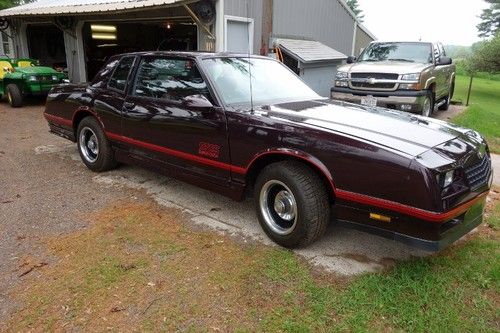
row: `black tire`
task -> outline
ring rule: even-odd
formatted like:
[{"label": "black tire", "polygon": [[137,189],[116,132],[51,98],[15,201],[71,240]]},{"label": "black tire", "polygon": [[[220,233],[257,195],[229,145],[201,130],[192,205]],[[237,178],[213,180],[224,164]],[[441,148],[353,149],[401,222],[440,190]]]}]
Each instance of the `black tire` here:
[{"label": "black tire", "polygon": [[[264,168],[259,175],[255,184],[255,204],[259,223],[269,238],[280,245],[289,248],[305,246],[317,240],[323,235],[330,220],[330,205],[326,187],[318,175],[309,167],[301,163],[293,161],[286,161],[271,164]],[[294,216],[293,220],[288,219],[287,212]],[[283,193],[291,193],[291,197]],[[290,207],[296,207],[296,209],[287,209]],[[296,204],[282,204],[294,202]],[[282,201],[278,198],[286,198]],[[294,200],[285,200],[290,198]]]},{"label": "black tire", "polygon": [[114,157],[114,153],[109,142],[97,120],[93,117],[90,116],[85,118],[79,123],[77,131],[77,140],[78,150],[83,163],[91,170],[95,172],[103,172],[115,168],[117,164]]},{"label": "black tire", "polygon": [[[429,117],[433,114],[434,110],[434,96],[433,92],[429,90],[426,94],[425,96],[426,100],[423,105],[422,108],[421,115],[424,116]],[[427,108],[427,103],[429,103],[429,105]]]},{"label": "black tire", "polygon": [[16,84],[7,84],[7,98],[9,103],[11,107],[21,107],[23,104],[23,96],[20,89],[19,88]]},{"label": "black tire", "polygon": [[451,99],[452,99],[454,94],[455,82],[453,81],[450,87],[450,90],[448,95],[446,98],[445,103],[439,106],[439,110],[444,111],[448,110],[451,103]]}]

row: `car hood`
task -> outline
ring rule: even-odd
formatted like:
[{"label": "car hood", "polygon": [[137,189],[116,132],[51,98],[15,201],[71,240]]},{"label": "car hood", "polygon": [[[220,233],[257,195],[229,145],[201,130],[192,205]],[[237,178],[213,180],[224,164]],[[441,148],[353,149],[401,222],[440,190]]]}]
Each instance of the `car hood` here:
[{"label": "car hood", "polygon": [[435,147],[460,136],[463,137],[468,130],[434,119],[382,108],[371,108],[338,101],[326,100],[316,100],[275,104],[263,106],[262,110],[267,116],[279,118],[308,126],[312,126],[323,130],[335,132],[351,136],[383,146],[389,149],[398,151],[410,156],[415,157]]},{"label": "car hood", "polygon": [[382,61],[378,62],[359,62],[351,64],[345,65],[339,68],[339,71],[347,71],[353,73],[382,73],[401,74],[418,73],[422,71],[426,68],[430,66],[430,64],[416,63],[407,62],[389,61]]},{"label": "car hood", "polygon": [[51,74],[58,73],[57,71],[50,67],[38,66],[33,66],[31,67],[16,67],[15,70],[17,72],[30,75],[37,74]]}]

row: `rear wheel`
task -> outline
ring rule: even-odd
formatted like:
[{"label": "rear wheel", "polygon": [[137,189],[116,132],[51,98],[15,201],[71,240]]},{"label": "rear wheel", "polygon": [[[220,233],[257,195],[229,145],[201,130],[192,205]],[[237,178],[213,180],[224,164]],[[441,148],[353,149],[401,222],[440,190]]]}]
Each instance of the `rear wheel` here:
[{"label": "rear wheel", "polygon": [[452,99],[454,93],[455,83],[454,81],[453,81],[450,87],[450,90],[448,95],[446,98],[445,103],[440,106],[439,109],[440,110],[444,111],[448,110],[451,103],[451,99]]},{"label": "rear wheel", "polygon": [[434,106],[434,96],[432,92],[431,91],[427,91],[426,96],[425,94],[424,101],[422,107],[421,115],[426,117],[430,117],[433,112]]},{"label": "rear wheel", "polygon": [[313,242],[323,235],[330,218],[330,205],[326,188],[318,175],[307,166],[301,163],[292,161],[286,161],[272,164],[263,169],[257,179],[255,186],[255,204],[260,225],[268,236],[275,242],[285,247],[291,248],[299,246],[304,246]]},{"label": "rear wheel", "polygon": [[23,103],[23,97],[21,92],[19,88],[16,84],[7,84],[7,98],[9,103],[11,107],[21,107]]},{"label": "rear wheel", "polygon": [[96,119],[92,117],[86,117],[79,124],[77,132],[77,142],[79,153],[84,164],[91,170],[96,172],[100,172],[112,169],[116,166],[116,162],[114,158],[114,153],[108,140]]}]

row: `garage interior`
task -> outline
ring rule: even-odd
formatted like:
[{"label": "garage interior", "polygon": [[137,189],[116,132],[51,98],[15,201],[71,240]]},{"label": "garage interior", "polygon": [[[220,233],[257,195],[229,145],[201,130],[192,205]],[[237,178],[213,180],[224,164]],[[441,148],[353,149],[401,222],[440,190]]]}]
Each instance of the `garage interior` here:
[{"label": "garage interior", "polygon": [[86,22],[83,27],[83,39],[88,78],[92,78],[110,57],[117,54],[133,52],[159,50],[162,51],[188,51],[197,50],[198,46],[197,39],[198,31],[196,23],[189,17],[176,17],[159,20],[143,21],[145,20],[112,22],[108,21]]},{"label": "garage interior", "polygon": [[67,67],[66,56],[63,32],[53,24],[29,24],[26,30],[30,57],[39,60],[41,65],[50,67],[61,70]]}]

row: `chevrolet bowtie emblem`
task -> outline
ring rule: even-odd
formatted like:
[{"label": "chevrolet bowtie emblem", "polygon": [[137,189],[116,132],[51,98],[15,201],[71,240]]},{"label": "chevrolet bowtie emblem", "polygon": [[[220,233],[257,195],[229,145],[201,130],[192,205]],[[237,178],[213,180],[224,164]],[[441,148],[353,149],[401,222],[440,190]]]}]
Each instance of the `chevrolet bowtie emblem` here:
[{"label": "chevrolet bowtie emblem", "polygon": [[368,78],[368,83],[372,85],[376,83],[376,79],[374,78],[370,78],[369,80]]}]

